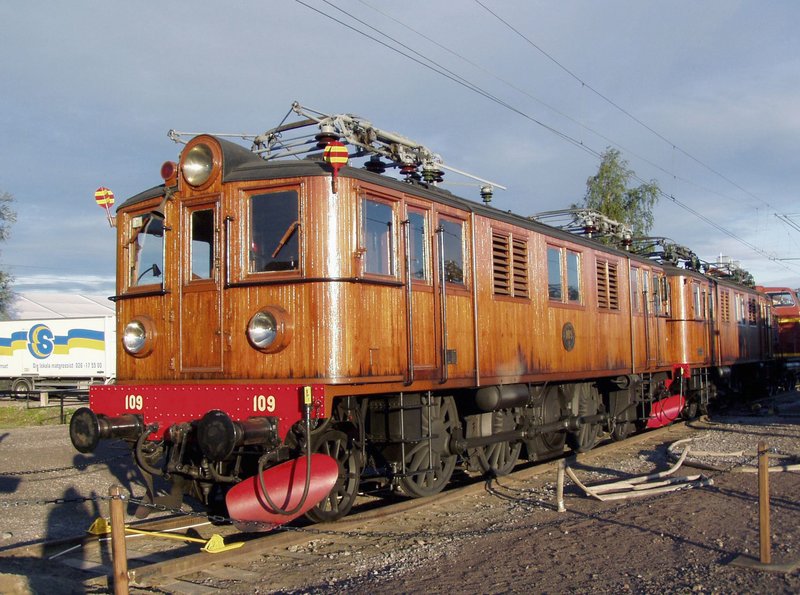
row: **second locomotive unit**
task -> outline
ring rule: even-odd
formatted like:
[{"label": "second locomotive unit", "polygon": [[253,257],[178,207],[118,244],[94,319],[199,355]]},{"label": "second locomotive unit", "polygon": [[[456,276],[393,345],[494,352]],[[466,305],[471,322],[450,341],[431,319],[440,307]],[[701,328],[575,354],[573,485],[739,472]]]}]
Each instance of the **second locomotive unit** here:
[{"label": "second locomotive unit", "polygon": [[[303,118],[254,137],[251,149],[216,136],[200,135],[187,141],[177,162],[162,166],[163,183],[130,198],[117,209],[117,322],[120,339],[116,385],[91,387],[90,405],[72,416],[71,438],[78,451],[91,452],[102,438],[128,440],[155,502],[154,477],[166,478],[174,489],[164,502],[177,506],[184,492],[240,521],[278,524],[302,514],[318,522],[347,515],[359,491],[367,486],[398,490],[413,498],[439,493],[459,465],[472,472],[508,473],[519,459],[541,460],[571,449],[586,451],[605,433],[618,440],[645,426],[656,427],[699,412],[720,389],[733,390],[747,379],[758,378],[772,347],[770,309],[765,296],[742,284],[664,259],[656,260],[456,196],[438,187],[444,168],[440,158],[421,145],[350,115],[328,116],[294,105],[292,110]],[[346,159],[366,159],[362,168],[345,165]],[[387,167],[398,168],[402,180],[383,174]]]}]

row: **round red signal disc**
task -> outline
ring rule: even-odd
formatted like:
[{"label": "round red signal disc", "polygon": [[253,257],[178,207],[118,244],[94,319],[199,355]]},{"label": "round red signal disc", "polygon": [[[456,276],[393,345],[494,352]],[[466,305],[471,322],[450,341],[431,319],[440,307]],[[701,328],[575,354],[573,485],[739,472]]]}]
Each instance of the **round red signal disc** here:
[{"label": "round red signal disc", "polygon": [[95,195],[95,199],[98,205],[102,207],[102,208],[106,208],[114,204],[114,196],[113,192],[109,188],[101,187],[96,190]]},{"label": "round red signal disc", "polygon": [[338,141],[330,141],[323,151],[323,160],[330,164],[334,171],[334,175],[337,175],[339,169],[348,163],[349,158],[349,154],[345,145]]}]

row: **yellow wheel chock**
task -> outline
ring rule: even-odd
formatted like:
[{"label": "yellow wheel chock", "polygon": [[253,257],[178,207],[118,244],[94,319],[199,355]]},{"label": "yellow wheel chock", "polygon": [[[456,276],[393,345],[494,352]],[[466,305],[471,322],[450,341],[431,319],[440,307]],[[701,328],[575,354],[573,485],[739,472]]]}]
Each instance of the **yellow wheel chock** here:
[{"label": "yellow wheel chock", "polygon": [[[152,536],[189,542],[200,543],[204,544],[201,550],[208,553],[218,553],[239,548],[243,546],[245,542],[240,542],[229,544],[225,544],[223,537],[218,534],[213,534],[210,539],[206,539],[171,533],[140,530],[125,526],[126,533]],[[106,535],[111,533],[111,525],[106,519],[101,517],[95,520],[89,529],[88,532],[94,535]]]},{"label": "yellow wheel chock", "polygon": [[88,533],[95,535],[106,535],[111,533],[111,526],[109,521],[102,517],[98,517],[92,524],[88,530]]}]

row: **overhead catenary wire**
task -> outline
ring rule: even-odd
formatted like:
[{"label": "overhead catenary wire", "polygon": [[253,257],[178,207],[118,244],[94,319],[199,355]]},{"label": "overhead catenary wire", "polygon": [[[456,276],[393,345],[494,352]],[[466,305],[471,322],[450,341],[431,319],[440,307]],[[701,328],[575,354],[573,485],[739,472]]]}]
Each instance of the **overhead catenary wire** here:
[{"label": "overhead catenary wire", "polygon": [[[511,88],[613,146],[671,177],[706,193],[713,194],[722,198],[730,198],[729,196],[713,189],[703,186],[675,173],[674,165],[668,169],[656,163],[637,152],[605,135],[550,104],[544,101],[512,82],[496,74],[400,20],[370,3],[365,0],[357,1],[432,44]],[[692,156],[617,104],[599,92],[563,65],[548,53],[514,28],[510,27],[517,33],[581,84],[615,107],[667,143],[675,150],[679,151],[721,177],[728,182],[727,178]],[[484,8],[505,24],[509,24],[484,5],[479,3]],[[731,182],[735,186],[739,187],[735,182]],[[770,204],[763,201],[768,207]]]},{"label": "overhead catenary wire", "polygon": [[[336,17],[302,0],[294,0],[299,4],[404,57],[468,89],[534,123],[583,151],[599,159],[602,158],[602,153],[568,134],[534,117],[526,112],[462,77],[443,67],[433,60],[427,57],[420,59],[351,24],[347,23]],[[788,270],[791,268],[776,257],[708,218],[671,195],[660,193],[675,204],[749,249]],[[373,25],[369,24],[327,0],[321,0],[326,4],[383,37],[403,47],[408,47],[385,33]],[[653,164],[654,166],[668,174],[674,175],[663,168]],[[420,54],[414,50],[409,51]]]},{"label": "overhead catenary wire", "polygon": [[677,151],[707,170],[716,175],[739,190],[773,210],[774,208],[770,203],[754,194],[703,161],[694,156],[660,133],[626,109],[588,83],[533,41],[496,12],[489,8],[480,0],[473,1],[480,6],[495,18],[533,47],[545,57],[591,92],[667,144]]},{"label": "overhead catenary wire", "polygon": [[[729,199],[728,195],[695,182],[677,174],[674,165],[668,169],[660,165],[579,121],[555,107],[543,101],[517,85],[499,76],[439,42],[364,0],[359,0],[359,2],[443,50],[522,94],[615,147],[671,177],[706,193]],[[621,106],[597,90],[570,70],[559,61],[478,0],[478,4],[521,37],[586,88],[665,142],[675,151],[682,153],[706,169],[762,203],[771,209],[776,210],[768,202],[752,194],[735,182],[681,148]],[[775,213],[776,217],[783,223],[800,231],[785,215]],[[776,262],[782,260],[756,247],[756,253]],[[674,197],[674,192],[665,197],[682,206]],[[701,217],[696,212],[689,210],[710,225],[710,219]],[[725,230],[725,234],[736,239],[736,236]]]}]

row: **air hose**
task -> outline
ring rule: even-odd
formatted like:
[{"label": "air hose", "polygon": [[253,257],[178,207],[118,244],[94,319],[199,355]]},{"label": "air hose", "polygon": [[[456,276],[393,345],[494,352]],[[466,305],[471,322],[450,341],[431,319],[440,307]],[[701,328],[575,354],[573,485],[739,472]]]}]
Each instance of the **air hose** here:
[{"label": "air hose", "polygon": [[282,515],[290,516],[295,514],[302,509],[307,499],[310,487],[311,475],[311,457],[312,453],[311,440],[311,421],[310,417],[311,409],[311,403],[307,402],[304,405],[304,417],[306,432],[306,454],[307,458],[305,482],[304,488],[301,500],[293,509],[289,510],[278,506],[273,502],[268,493],[263,476],[265,457],[260,458],[258,464],[258,477],[261,491],[268,505],[272,508],[275,513]]}]

